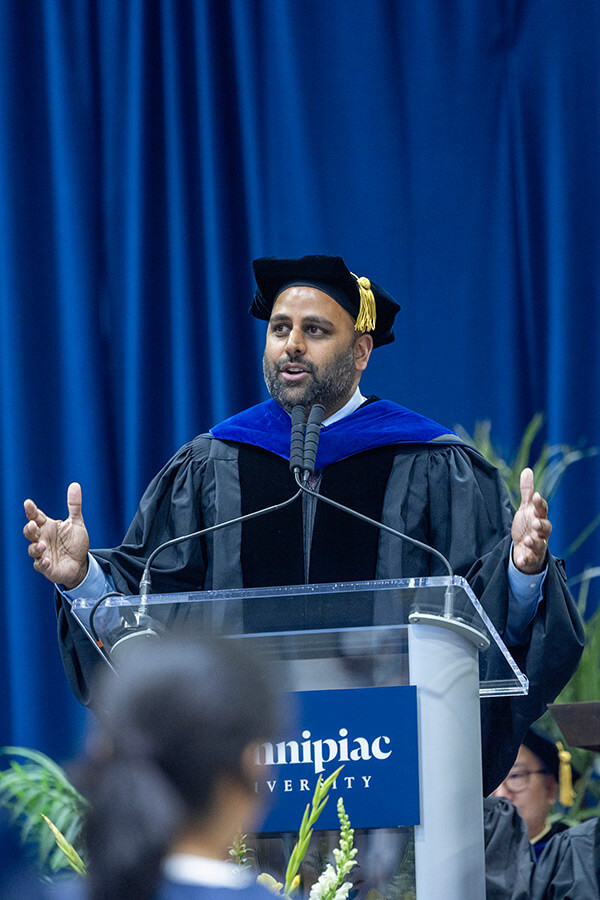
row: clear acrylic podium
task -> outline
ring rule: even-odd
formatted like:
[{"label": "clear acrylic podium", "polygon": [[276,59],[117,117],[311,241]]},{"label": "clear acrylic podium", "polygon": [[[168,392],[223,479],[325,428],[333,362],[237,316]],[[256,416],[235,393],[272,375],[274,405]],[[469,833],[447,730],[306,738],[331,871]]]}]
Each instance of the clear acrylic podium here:
[{"label": "clear acrylic podium", "polygon": [[[139,596],[111,596],[99,603],[94,599],[75,600],[71,609],[99,653],[118,670],[118,661],[133,641],[152,641],[169,631],[217,633],[247,643],[262,659],[284,691],[344,690],[416,685],[417,704],[420,823],[414,826],[415,882],[417,900],[481,900],[485,895],[483,812],[481,763],[480,698],[526,694],[529,686],[467,582],[459,577],[440,577]],[[376,883],[369,878],[368,864],[359,846],[359,861],[364,872],[364,895]],[[392,836],[390,846],[407,844],[398,838],[403,828],[390,829],[387,823],[385,833]],[[378,822],[371,822],[369,834],[377,836]],[[332,763],[324,778],[337,767]]]}]

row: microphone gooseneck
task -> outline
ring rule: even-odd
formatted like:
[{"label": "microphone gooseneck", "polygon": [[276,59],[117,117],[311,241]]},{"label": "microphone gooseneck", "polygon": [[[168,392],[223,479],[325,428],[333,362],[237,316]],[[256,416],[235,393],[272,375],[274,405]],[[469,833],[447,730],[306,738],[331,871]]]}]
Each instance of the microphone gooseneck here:
[{"label": "microphone gooseneck", "polygon": [[[298,404],[291,411],[290,470],[293,474],[299,489],[293,496],[283,502],[200,529],[194,532],[171,539],[156,547],[148,557],[139,583],[140,605],[139,610],[140,620],[130,624],[124,622],[125,630],[148,632],[145,615],[147,595],[151,593],[151,578],[150,569],[156,557],[164,550],[187,540],[200,537],[235,524],[241,523],[283,508],[294,502],[303,492],[400,539],[434,556],[441,561],[451,577],[455,575],[449,561],[440,551],[425,543],[363,514],[319,493],[308,486],[309,476],[315,471],[316,459],[321,427],[325,412],[323,405],[315,404],[311,409],[306,423],[306,408]],[[452,591],[449,586],[445,614],[451,615],[453,603]],[[99,603],[94,607],[93,614],[97,609]]]},{"label": "microphone gooseneck", "polygon": [[302,491],[334,507],[395,536],[437,557],[444,565],[447,570],[449,575],[453,578],[454,572],[450,563],[444,555],[435,548],[387,525],[348,507],[311,489],[303,483],[297,475],[296,481]]},{"label": "microphone gooseneck", "polygon": [[156,556],[165,549],[186,540],[203,536],[234,524],[241,523],[262,515],[282,509],[296,500],[303,491],[299,490],[293,496],[286,500],[263,509],[257,510],[211,526],[172,539],[158,546],[148,557],[138,589],[143,605],[147,594],[151,593],[151,580],[150,569]]},{"label": "microphone gooseneck", "polygon": [[[311,410],[306,430],[303,471],[301,476],[296,467],[294,471],[296,482],[302,491],[340,510],[399,538],[426,552],[430,553],[442,562],[451,578],[455,575],[449,560],[437,549],[421,541],[367,516],[313,490],[307,484],[309,476],[314,471],[321,426],[324,414],[324,407],[320,404],[315,404]],[[447,593],[445,614],[451,615],[453,604],[452,592],[449,587]]]},{"label": "microphone gooseneck", "polygon": [[[300,489],[286,501],[198,530],[194,532],[171,539],[156,547],[148,557],[139,584],[138,591],[141,596],[141,607],[145,606],[146,597],[151,591],[151,580],[150,569],[157,555],[167,548],[189,539],[200,537],[231,525],[241,523],[251,519],[283,508],[295,501],[302,494]],[[305,442],[304,433],[306,412],[304,406],[298,405],[293,408],[291,415],[292,421],[290,444],[290,469],[298,480],[304,466],[305,452],[304,448]],[[317,442],[318,440],[318,425],[317,427]],[[316,417],[320,416],[317,411]]]}]

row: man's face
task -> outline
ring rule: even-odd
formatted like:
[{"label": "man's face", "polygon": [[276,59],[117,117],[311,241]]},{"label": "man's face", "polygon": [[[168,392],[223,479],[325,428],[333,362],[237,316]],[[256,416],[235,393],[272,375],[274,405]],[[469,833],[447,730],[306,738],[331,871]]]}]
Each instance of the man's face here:
[{"label": "man's face", "polygon": [[[543,765],[539,758],[526,747],[521,744],[517,758],[508,776],[494,792],[492,796],[504,797],[513,803],[528,826],[530,839],[532,839],[542,832],[545,827],[549,811],[557,800],[558,785],[553,776],[542,771]],[[521,790],[514,790],[518,786]]]},{"label": "man's face", "polygon": [[298,403],[308,407],[321,402],[325,408],[325,417],[330,416],[347,402],[355,391],[372,349],[371,335],[357,335],[352,318],[342,307],[324,292],[309,286],[293,286],[283,291],[276,300],[269,321],[263,363],[263,372],[269,393],[280,406],[289,412]]}]

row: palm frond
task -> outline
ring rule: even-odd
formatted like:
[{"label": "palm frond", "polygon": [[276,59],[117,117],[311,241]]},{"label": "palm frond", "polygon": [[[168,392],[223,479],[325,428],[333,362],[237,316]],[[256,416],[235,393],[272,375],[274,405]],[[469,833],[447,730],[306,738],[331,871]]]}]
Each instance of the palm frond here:
[{"label": "palm frond", "polygon": [[[531,467],[534,473],[534,482],[536,489],[548,500],[552,499],[567,469],[575,463],[598,454],[599,450],[595,447],[574,447],[566,444],[550,445],[543,443],[536,460],[532,459],[534,443],[539,436],[544,422],[544,415],[538,411],[532,418],[526,427],[518,448],[512,461],[507,462],[493,444],[491,437],[491,420],[483,420],[476,422],[472,437],[460,424],[455,429],[461,438],[480,452],[483,457],[497,468],[506,486],[512,504],[516,509],[520,503],[520,474],[524,468]],[[600,514],[581,534],[565,553],[574,552],[600,523]]]},{"label": "palm frond", "polygon": [[0,771],[0,805],[6,808],[11,819],[20,830],[21,840],[37,847],[38,870],[45,875],[54,874],[73,866],[71,862],[42,817],[47,816],[59,833],[67,829],[69,837],[65,840],[81,858],[86,857],[82,845],[83,818],[88,805],[86,800],[72,785],[63,769],[43,753],[28,748],[8,746],[0,749],[0,756],[12,757],[8,767]]}]

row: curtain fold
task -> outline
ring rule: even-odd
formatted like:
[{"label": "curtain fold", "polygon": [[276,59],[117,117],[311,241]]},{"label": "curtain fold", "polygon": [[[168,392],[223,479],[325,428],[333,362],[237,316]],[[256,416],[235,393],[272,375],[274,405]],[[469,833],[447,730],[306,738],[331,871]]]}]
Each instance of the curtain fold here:
[{"label": "curtain fold", "polygon": [[[390,398],[453,427],[490,417],[496,442],[509,454],[534,412],[544,410],[549,441],[600,445],[598,352],[600,76],[600,10],[595,0],[455,0],[354,0],[29,0],[2,0],[0,22],[0,416],[2,551],[2,743],[27,743],[61,758],[73,751],[85,717],[67,691],[55,648],[52,586],[33,572],[23,537],[22,500],[30,496],[51,516],[65,517],[68,481],[82,482],[85,518],[95,547],[118,543],[151,476],[183,442],[266,395],[260,367],[264,326],[246,316],[252,293],[251,259],[260,255],[342,254],[354,272],[370,276],[401,301],[396,343],[375,353],[364,377],[364,391]],[[600,509],[598,459],[573,466],[552,508],[553,548],[559,555]],[[600,535],[596,532],[569,563],[571,575],[599,561]]]}]

